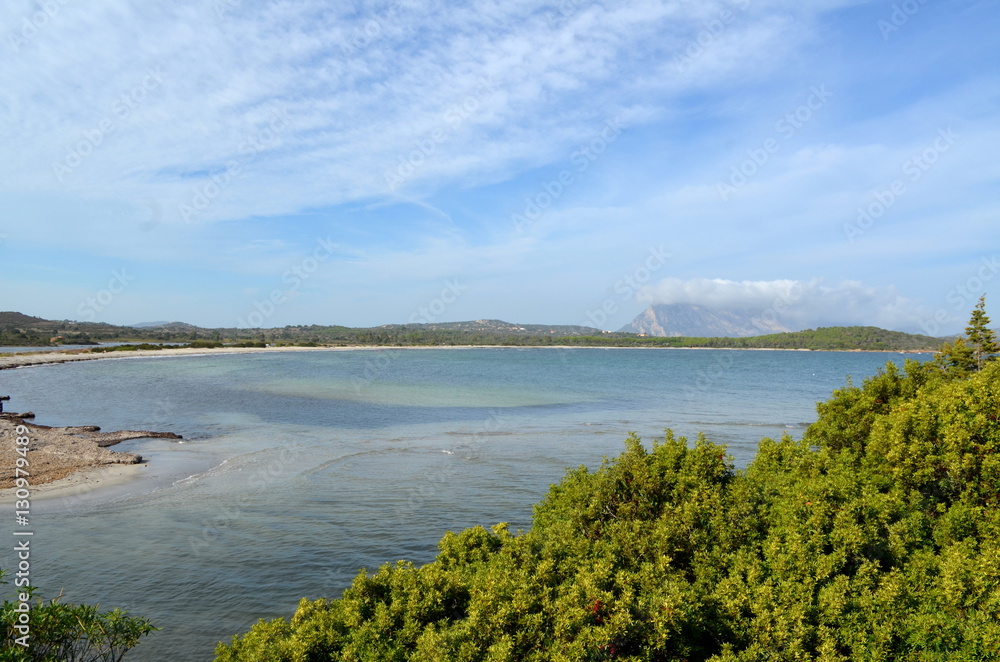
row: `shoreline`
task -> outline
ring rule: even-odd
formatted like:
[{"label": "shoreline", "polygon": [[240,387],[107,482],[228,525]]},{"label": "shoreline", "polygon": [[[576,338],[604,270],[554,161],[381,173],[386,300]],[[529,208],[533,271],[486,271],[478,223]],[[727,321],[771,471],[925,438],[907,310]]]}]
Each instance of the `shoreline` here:
[{"label": "shoreline", "polygon": [[[113,451],[105,447],[125,440],[152,437],[172,437],[171,433],[140,431],[101,432],[94,426],[78,426],[55,428],[23,421],[14,414],[5,414],[0,419],[0,438],[11,437],[0,452],[4,474],[9,470],[12,474],[15,461],[12,436],[15,426],[22,423],[28,427],[32,438],[32,454],[41,453],[52,466],[40,473],[32,472],[32,492],[41,499],[51,499],[123,486],[146,476],[143,471],[149,467],[148,460],[135,454]],[[99,353],[51,351],[0,356],[0,370],[55,365],[80,361],[292,352],[369,351],[398,350],[539,349],[578,349],[780,351],[806,352],[825,351],[906,354],[924,354],[929,352],[914,350],[821,350],[766,348],[649,347],[613,347],[558,345],[544,346],[521,346],[513,345],[379,346],[365,346],[176,348]],[[3,485],[14,481],[3,474],[0,478],[0,503],[12,501],[16,488]]]},{"label": "shoreline", "polygon": [[[138,463],[126,465],[103,465],[83,467],[74,472],[53,481],[30,484],[31,499],[41,501],[53,501],[61,498],[65,501],[77,501],[88,495],[94,494],[99,490],[106,490],[127,485],[144,477],[143,472],[148,471],[149,463],[145,459]],[[17,487],[0,488],[0,504],[9,505],[15,501]]]},{"label": "shoreline", "polygon": [[330,346],[308,347],[302,346],[268,347],[175,348],[167,348],[159,350],[141,350],[93,353],[78,351],[62,352],[55,350],[40,352],[27,352],[6,356],[0,356],[0,370],[60,364],[80,361],[183,356],[200,356],[284,352],[314,352],[406,350],[519,349],[603,349],[652,350],[691,350],[760,351],[874,353],[897,354],[930,354],[934,350],[873,350],[857,349],[823,350],[780,348],[675,347],[634,346],[630,347],[583,345],[406,345],[399,346],[383,345],[356,345],[352,346]]},{"label": "shoreline", "polygon": [[[144,458],[137,453],[116,451],[109,448],[122,442],[138,439],[157,439],[182,440],[182,436],[169,432],[156,432],[148,430],[125,430],[106,432],[94,425],[54,427],[28,422],[35,414],[6,412],[0,415],[0,501],[18,490],[17,481],[27,482],[32,490],[47,485],[77,485],[91,481],[95,470],[117,469],[145,465]],[[122,471],[103,471],[102,476],[121,475]],[[27,438],[27,445],[15,442]]]}]

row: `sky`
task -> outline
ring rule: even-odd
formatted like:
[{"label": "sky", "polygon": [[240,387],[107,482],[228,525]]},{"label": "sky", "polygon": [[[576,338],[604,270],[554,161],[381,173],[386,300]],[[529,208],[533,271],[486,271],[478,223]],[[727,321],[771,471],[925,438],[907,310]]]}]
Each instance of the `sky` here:
[{"label": "sky", "polygon": [[128,324],[179,320],[207,327],[274,327],[303,324],[371,325],[484,319],[619,329],[651,303],[700,303],[769,315],[790,328],[860,323],[939,335],[961,331],[980,295],[1000,320],[1000,159],[1000,3],[991,1],[735,0],[522,0],[327,2],[312,0],[184,0],[168,3],[115,0],[8,0],[0,13],[0,308],[48,318]]}]

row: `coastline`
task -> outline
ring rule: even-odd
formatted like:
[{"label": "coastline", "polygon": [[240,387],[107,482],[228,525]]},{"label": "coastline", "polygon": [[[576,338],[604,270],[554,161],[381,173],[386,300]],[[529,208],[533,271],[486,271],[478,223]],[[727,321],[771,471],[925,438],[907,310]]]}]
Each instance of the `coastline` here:
[{"label": "coastline", "polygon": [[[76,471],[56,480],[31,484],[31,499],[49,501],[59,499],[78,499],[99,489],[104,490],[126,485],[143,478],[149,466],[145,460],[135,464],[125,465],[103,465],[82,467]],[[16,487],[0,488],[0,504],[8,505],[16,499]]]},{"label": "coastline", "polygon": [[[106,447],[125,440],[152,437],[181,438],[173,434],[142,431],[100,432],[96,426],[53,428],[22,421],[17,414],[2,414],[0,420],[0,504],[12,500],[16,488],[12,486],[16,455],[13,442],[15,425],[25,424],[32,439],[31,453],[34,457],[31,467],[31,483],[33,492],[41,498],[55,498],[119,486],[147,477],[148,461],[136,454],[112,451]],[[81,361],[186,356],[202,356],[283,352],[305,352],[464,349],[577,349],[696,350],[723,349],[730,351],[829,351],[910,354],[920,354],[926,352],[894,350],[823,350],[763,348],[647,347],[611,347],[562,345],[540,346],[485,345],[407,346],[366,346],[359,346],[178,348],[99,353],[53,351],[0,356],[0,370],[53,365]]]},{"label": "coastline", "polygon": [[[98,473],[105,479],[111,476],[132,475],[120,468],[143,466],[143,457],[136,453],[113,451],[109,447],[128,440],[151,438],[179,440],[183,437],[174,433],[143,430],[127,430],[103,433],[98,426],[51,427],[32,423],[25,420],[34,416],[30,413],[6,413],[0,414],[0,501],[11,496],[18,488],[17,482],[23,478],[33,489],[47,485],[60,485],[77,486],[83,483],[92,483]],[[15,444],[15,439],[28,439],[28,445]],[[110,469],[115,471],[96,472],[92,470]]]},{"label": "coastline", "polygon": [[862,349],[816,350],[801,348],[746,348],[704,347],[664,347],[642,346],[623,347],[586,345],[405,345],[398,346],[386,345],[307,346],[270,347],[173,348],[95,353],[77,350],[68,352],[50,351],[33,353],[29,352],[0,357],[0,370],[67,363],[81,361],[180,356],[198,356],[261,353],[286,352],[373,351],[393,350],[474,349],[617,349],[640,350],[718,350],[731,351],[856,352],[899,354],[930,354],[933,350],[868,350]]}]

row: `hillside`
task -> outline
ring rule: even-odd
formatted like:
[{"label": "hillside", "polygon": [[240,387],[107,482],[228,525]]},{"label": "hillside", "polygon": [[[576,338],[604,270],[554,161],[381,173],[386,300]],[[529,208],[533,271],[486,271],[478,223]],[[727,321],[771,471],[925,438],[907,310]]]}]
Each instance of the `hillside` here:
[{"label": "hillside", "polygon": [[744,340],[754,347],[792,349],[802,348],[811,349],[861,349],[884,350],[936,350],[941,344],[941,339],[923,335],[891,331],[874,326],[832,326],[787,333],[778,333]]},{"label": "hillside", "polygon": [[96,323],[46,320],[17,313],[0,313],[0,345],[51,346],[62,344],[92,344],[98,342],[173,343],[201,342],[334,345],[427,346],[496,345],[530,346],[670,347],[901,351],[934,351],[945,339],[886,330],[875,327],[831,327],[748,337],[656,337],[620,332],[608,332],[588,327],[565,325],[514,324],[498,320],[481,320],[451,323],[386,325],[370,328],[310,325],[263,329],[216,328],[206,329],[179,322],[168,323],[153,327],[138,328]]},{"label": "hillside", "polygon": [[946,339],[886,330],[876,327],[855,327],[830,327],[801,331],[740,338],[728,337],[703,338],[695,337],[646,337],[620,334],[613,337],[585,337],[561,339],[563,344],[578,345],[646,347],[754,349],[826,350],[881,351],[936,351]]},{"label": "hillside", "polygon": [[732,310],[711,309],[691,304],[655,304],[650,306],[636,317],[630,324],[620,329],[621,332],[647,335],[657,337],[739,337],[756,336],[764,334],[785,332],[791,330],[764,315]]},{"label": "hillside", "polygon": [[0,313],[0,326],[28,326],[49,323],[41,318],[29,316],[18,312],[4,311]]},{"label": "hillside", "polygon": [[135,329],[102,323],[46,320],[16,312],[0,312],[0,345],[15,346],[50,346],[60,344],[89,344],[102,340],[108,341],[135,335]]},{"label": "hillside", "polygon": [[942,344],[942,339],[928,336],[892,331],[870,326],[852,326],[850,327],[825,327],[800,331],[766,335],[749,338],[722,338],[708,339],[704,346],[715,347],[782,349],[865,350],[935,350]]},{"label": "hillside", "polygon": [[483,319],[474,321],[442,323],[412,324],[402,325],[397,324],[383,325],[376,328],[383,329],[405,331],[454,331],[481,334],[492,334],[522,336],[555,336],[559,337],[570,336],[598,335],[607,333],[592,327],[568,325],[515,324],[493,319]]}]

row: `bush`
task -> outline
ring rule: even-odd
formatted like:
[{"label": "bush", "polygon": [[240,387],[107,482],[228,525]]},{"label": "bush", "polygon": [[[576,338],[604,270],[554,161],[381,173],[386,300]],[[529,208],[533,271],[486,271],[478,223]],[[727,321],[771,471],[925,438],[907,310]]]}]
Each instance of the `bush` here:
[{"label": "bush", "polygon": [[30,629],[26,639],[16,642],[26,634],[18,629],[20,612],[16,611],[22,603],[5,601],[0,612],[0,622],[5,631],[4,645],[0,653],[0,660],[7,662],[115,662],[121,660],[127,652],[138,644],[141,638],[156,630],[147,619],[128,616],[123,610],[116,609],[101,613],[97,606],[64,604],[57,598],[50,601],[36,599],[30,609]]},{"label": "bush", "polygon": [[225,347],[225,346],[221,341],[203,340],[195,340],[182,347],[193,348],[207,348],[205,349]]},{"label": "bush", "polygon": [[302,601],[292,619],[263,622],[216,649],[219,662],[262,660],[705,660],[739,662],[771,660],[989,660],[1000,648],[1000,520],[996,508],[1000,486],[1000,367],[995,361],[972,378],[962,379],[911,361],[902,372],[892,364],[860,387],[848,386],[818,406],[819,418],[802,439],[762,440],[757,457],[745,471],[735,471],[724,449],[700,437],[693,445],[670,434],[648,449],[631,436],[622,455],[591,473],[585,467],[570,472],[535,509],[531,530],[514,536],[502,524],[488,530],[478,527],[442,537],[436,561],[418,568],[403,562],[385,565],[372,575],[361,572],[340,600]]}]

